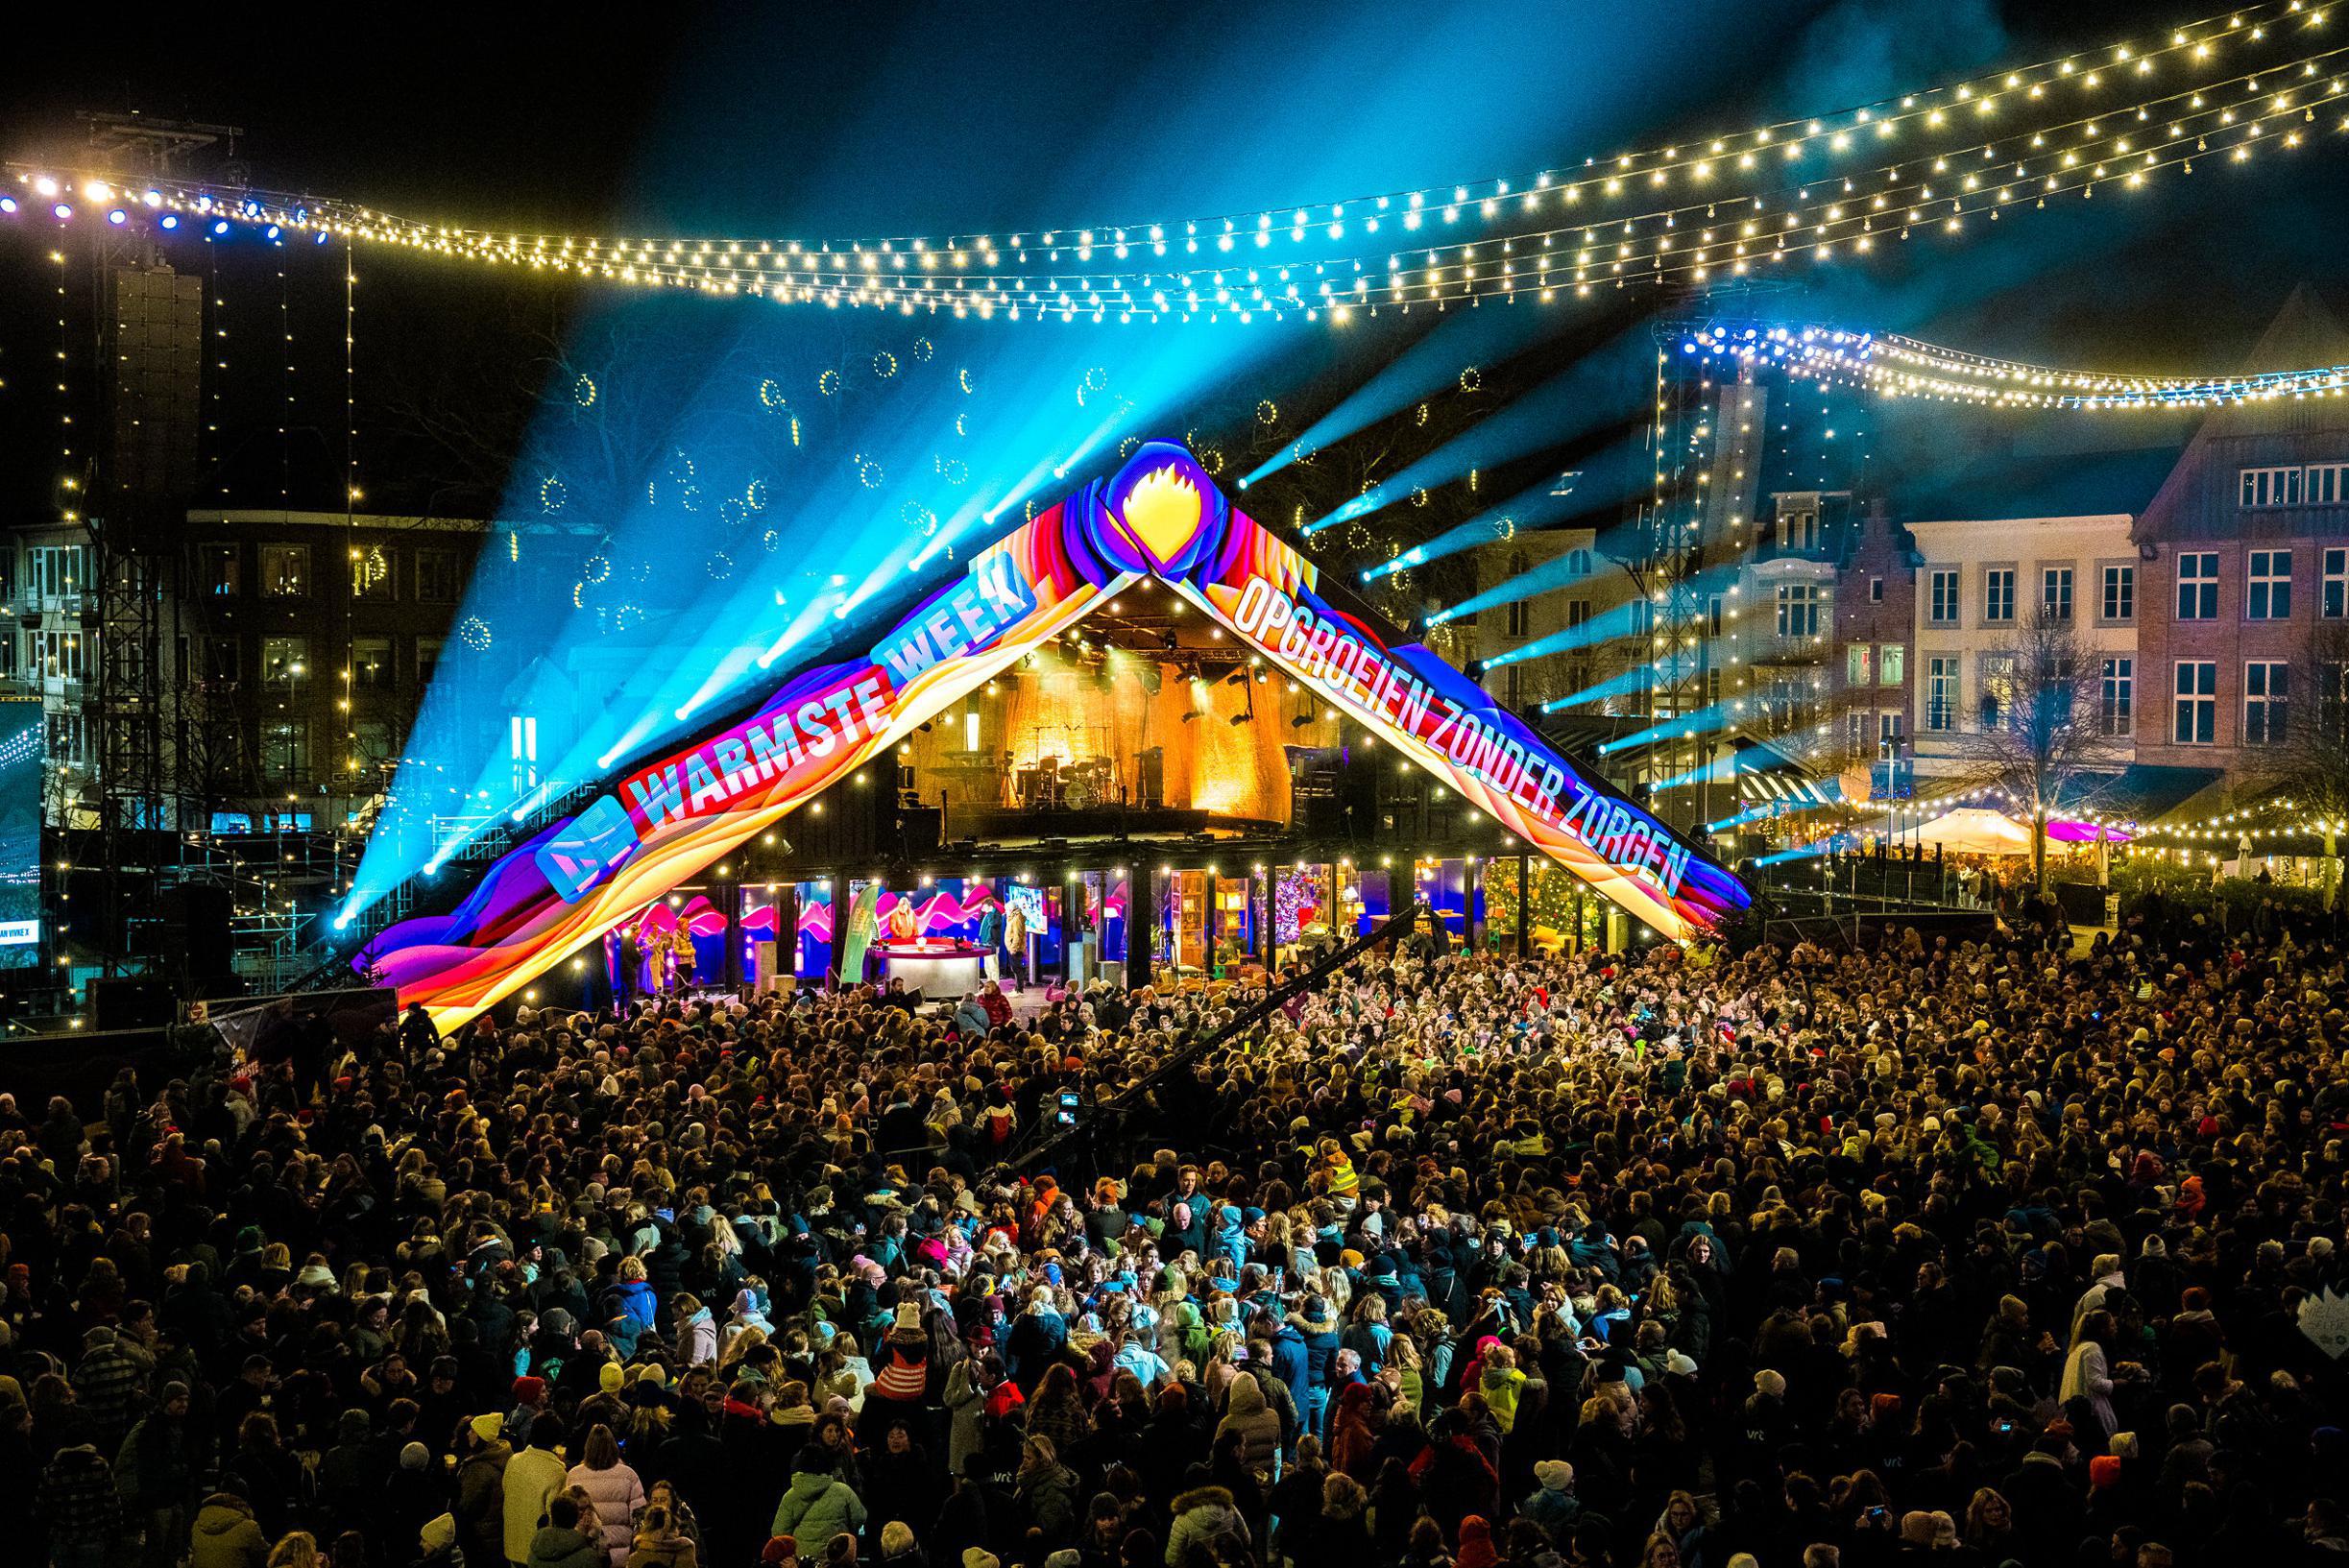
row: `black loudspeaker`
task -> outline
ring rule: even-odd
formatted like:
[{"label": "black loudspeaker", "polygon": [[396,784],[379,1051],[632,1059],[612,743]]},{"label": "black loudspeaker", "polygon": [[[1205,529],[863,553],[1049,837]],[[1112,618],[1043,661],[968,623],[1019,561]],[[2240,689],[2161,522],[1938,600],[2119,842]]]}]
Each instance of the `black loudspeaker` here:
[{"label": "black loudspeaker", "polygon": [[88,984],[95,1027],[99,1032],[167,1026],[176,1020],[174,989],[170,981],[147,977],[94,977]]},{"label": "black loudspeaker", "polygon": [[183,954],[185,974],[201,995],[207,987],[228,979],[233,973],[231,926],[232,895],[227,886],[184,881],[165,888],[160,899],[161,939],[166,964],[175,964]]}]

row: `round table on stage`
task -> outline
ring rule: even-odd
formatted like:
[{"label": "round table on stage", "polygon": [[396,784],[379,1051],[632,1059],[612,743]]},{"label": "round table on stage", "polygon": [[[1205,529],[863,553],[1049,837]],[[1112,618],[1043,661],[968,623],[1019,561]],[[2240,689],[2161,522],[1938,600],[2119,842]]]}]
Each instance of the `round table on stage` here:
[{"label": "round table on stage", "polygon": [[873,944],[884,978],[901,978],[908,989],[918,989],[931,999],[953,999],[977,989],[982,981],[985,949],[976,944],[950,938],[928,937],[905,940],[885,940]]}]

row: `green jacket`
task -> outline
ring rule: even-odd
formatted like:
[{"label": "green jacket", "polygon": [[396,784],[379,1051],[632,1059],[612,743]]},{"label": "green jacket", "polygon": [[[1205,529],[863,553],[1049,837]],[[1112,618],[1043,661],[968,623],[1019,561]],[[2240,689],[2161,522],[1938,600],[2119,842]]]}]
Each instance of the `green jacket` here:
[{"label": "green jacket", "polygon": [[820,1556],[824,1546],[836,1534],[860,1532],[866,1521],[866,1509],[852,1486],[828,1474],[796,1471],[775,1513],[769,1535],[791,1534],[803,1541],[810,1553]]},{"label": "green jacket", "polygon": [[560,1529],[549,1526],[537,1530],[531,1540],[527,1568],[607,1568],[608,1558],[599,1539],[593,1539],[574,1529]]},{"label": "green jacket", "polygon": [[235,1494],[216,1492],[206,1497],[199,1508],[191,1533],[189,1568],[264,1568],[271,1549],[249,1504]]}]

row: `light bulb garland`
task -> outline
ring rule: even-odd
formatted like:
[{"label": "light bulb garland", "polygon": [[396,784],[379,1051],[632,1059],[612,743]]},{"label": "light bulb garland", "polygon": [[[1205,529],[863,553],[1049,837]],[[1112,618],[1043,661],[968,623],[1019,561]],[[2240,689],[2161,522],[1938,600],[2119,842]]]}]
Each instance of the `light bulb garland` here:
[{"label": "light bulb garland", "polygon": [[[134,198],[99,179],[17,168],[36,200],[17,205],[36,221],[49,195],[80,194],[110,223],[194,215],[211,231],[265,223],[482,261],[618,281],[806,302],[1034,320],[1346,319],[1357,309],[1557,292],[1744,274],[1757,263],[1871,249],[1878,236],[1926,223],[1962,229],[1966,216],[2113,180],[2130,186],[2223,138],[2239,161],[2260,138],[2297,146],[2302,131],[2274,132],[2274,116],[2312,122],[2314,103],[2339,97],[2339,84],[2269,93],[2260,83],[2296,66],[2310,76],[2333,52],[2261,63],[2251,58],[2325,25],[2326,10],[2283,0],[2179,28],[2146,44],[2124,43],[1807,120],[1781,122],[1703,143],[1585,160],[1582,170],[1360,198],[1276,212],[1022,233],[828,242],[683,238],[629,240],[509,232],[414,222],[338,200],[241,192],[225,198],[194,184],[158,181]],[[1338,253],[1270,267],[1239,260],[1240,242],[1264,253],[1284,233],[1293,245],[1381,234],[1381,219],[1406,232],[1473,223],[1478,236],[1384,256]],[[2003,124],[2012,106],[2055,108],[2059,121],[1959,148],[1946,144],[1966,127]],[[2181,71],[2206,73],[2205,84],[2123,103],[2103,103],[2108,85],[2167,83]],[[2208,102],[2220,67],[2245,72],[2243,99],[2222,107]],[[1228,263],[1152,265],[1174,252],[1198,255],[1202,231]],[[1862,172],[1852,154],[1898,145],[1903,162]],[[2126,128],[2152,123],[2158,108],[2177,134],[2146,144]],[[1688,199],[1640,209],[1652,195],[1686,188]],[[1720,229],[1691,240],[1683,228],[1717,219]],[[45,209],[72,222],[73,204],[59,199]],[[1951,167],[1978,156],[1983,169]]]}]

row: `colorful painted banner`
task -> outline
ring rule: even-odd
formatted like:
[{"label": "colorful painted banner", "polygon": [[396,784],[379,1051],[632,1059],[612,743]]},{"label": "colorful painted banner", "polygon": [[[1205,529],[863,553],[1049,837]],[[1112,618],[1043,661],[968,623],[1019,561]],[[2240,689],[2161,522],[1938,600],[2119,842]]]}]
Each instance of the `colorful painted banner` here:
[{"label": "colorful painted banner", "polygon": [[1154,575],[1329,703],[1664,935],[1679,938],[1719,929],[1749,903],[1745,885],[1635,805],[1562,758],[1465,677],[1421,646],[1392,641],[1372,615],[1320,578],[1312,562],[1229,505],[1187,451],[1174,444],[1148,443],[1121,470],[1009,532],[890,627],[862,660],[802,670],[745,719],[720,727],[687,749],[619,776],[617,789],[498,859],[457,909],[388,928],[356,957],[448,1028],[489,1006],[726,856],[1140,578]]}]

